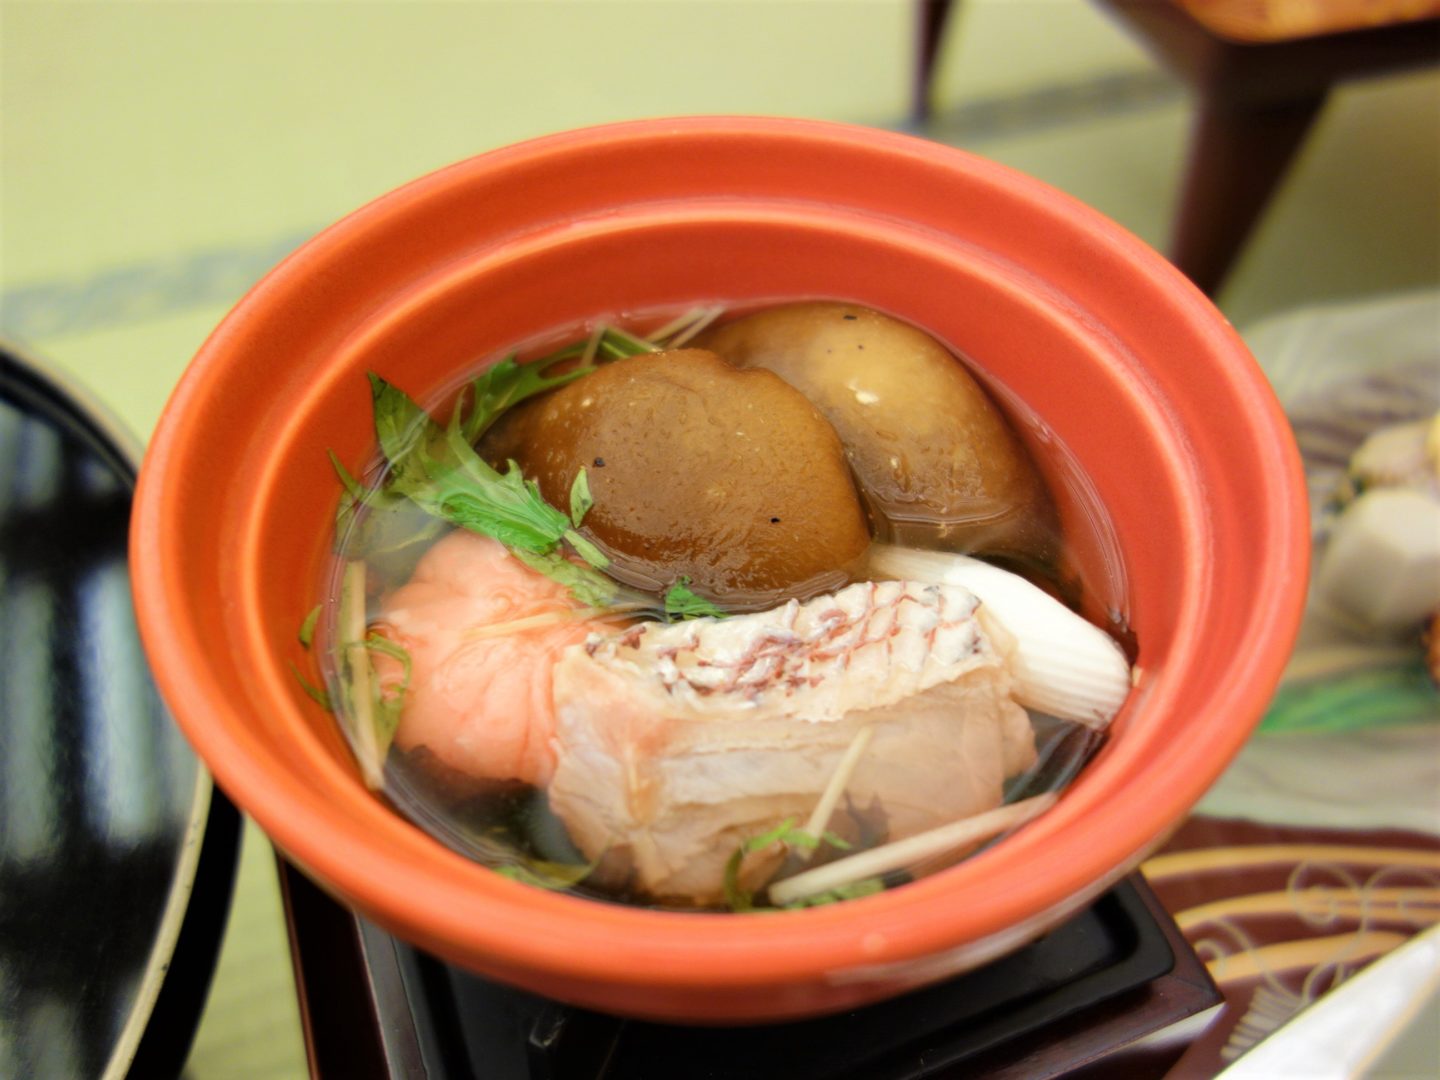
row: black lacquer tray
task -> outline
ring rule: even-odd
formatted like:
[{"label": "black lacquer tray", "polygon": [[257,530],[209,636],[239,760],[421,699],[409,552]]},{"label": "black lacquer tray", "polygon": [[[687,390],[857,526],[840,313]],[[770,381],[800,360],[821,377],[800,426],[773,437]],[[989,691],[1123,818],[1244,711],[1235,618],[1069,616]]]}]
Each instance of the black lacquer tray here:
[{"label": "black lacquer tray", "polygon": [[899,1080],[977,1076],[1034,1080],[1058,1076],[1159,1076],[1223,999],[1169,916],[1137,874],[1119,884],[1084,912],[1032,944],[982,969],[884,1003],[818,1020],[757,1027],[693,1028],[626,1020],[561,1004],[495,983],[443,963],[341,909],[291,867],[281,866],[313,1071],[321,1077],[422,1077],[497,1080],[779,1080]]},{"label": "black lacquer tray", "polygon": [[238,850],[239,815],[212,785],[161,703],[140,648],[130,598],[126,537],[139,451],[103,413],[41,363],[0,345],[0,1077],[159,1077],[180,1075],[204,1003],[229,907]]}]

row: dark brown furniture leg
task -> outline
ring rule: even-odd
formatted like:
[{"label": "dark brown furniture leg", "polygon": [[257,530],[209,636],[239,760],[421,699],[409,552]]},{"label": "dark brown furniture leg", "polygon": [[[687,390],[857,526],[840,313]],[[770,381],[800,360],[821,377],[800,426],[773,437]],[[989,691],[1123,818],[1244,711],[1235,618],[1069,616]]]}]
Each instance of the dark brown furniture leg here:
[{"label": "dark brown furniture leg", "polygon": [[[1123,24],[1173,73],[1192,87],[1199,101],[1169,248],[1170,258],[1206,293],[1214,296],[1324,104],[1332,86],[1339,81],[1430,65],[1440,59],[1440,18],[1384,23],[1287,39],[1244,41],[1226,38],[1199,22],[1175,0],[1094,0]],[[934,67],[952,0],[916,0],[917,47],[912,116],[918,125],[930,117]]]},{"label": "dark brown furniture leg", "polygon": [[1202,95],[1195,121],[1170,246],[1171,259],[1204,293],[1215,294],[1326,100],[1329,89],[1289,102],[1249,105]]},{"label": "dark brown furniture leg", "polygon": [[935,64],[952,6],[952,0],[918,0],[916,7],[916,39],[917,43],[910,112],[912,122],[918,125],[930,120],[933,110],[933,81]]}]

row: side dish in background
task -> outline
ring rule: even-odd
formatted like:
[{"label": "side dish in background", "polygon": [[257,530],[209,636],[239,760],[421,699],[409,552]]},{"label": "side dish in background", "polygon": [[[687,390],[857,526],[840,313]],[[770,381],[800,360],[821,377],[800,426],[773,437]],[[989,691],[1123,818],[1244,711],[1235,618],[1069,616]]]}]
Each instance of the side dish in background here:
[{"label": "side dish in background", "polygon": [[1425,419],[1389,425],[1371,434],[1352,457],[1346,478],[1331,504],[1335,517],[1317,573],[1318,598],[1333,612],[1367,630],[1387,635],[1413,634],[1422,622],[1429,622],[1432,635],[1440,618],[1440,415]]},{"label": "side dish in background", "polygon": [[1433,331],[1439,309],[1432,294],[1416,294],[1357,304],[1316,307],[1280,316],[1249,331],[1260,359],[1279,390],[1302,454],[1310,496],[1313,569],[1306,616],[1283,681],[1261,725],[1261,731],[1339,730],[1428,721],[1440,714],[1440,412],[1440,360]]},{"label": "side dish in background", "polygon": [[[1130,689],[1129,661],[1117,643],[1054,597],[1063,542],[1045,486],[1010,424],[960,360],[917,328],[842,302],[775,306],[711,328],[716,310],[695,311],[643,337],[601,325],[585,340],[524,365],[509,357],[485,369],[432,418],[393,385],[371,376],[380,462],[360,481],[343,468],[334,589],[301,633],[316,638],[328,690],[313,693],[336,709],[369,784],[445,842],[516,879],[593,896],[686,908],[805,906],[866,895],[946,865],[1043,811],[1096,747]],[[965,552],[1024,569],[1033,581]]]}]

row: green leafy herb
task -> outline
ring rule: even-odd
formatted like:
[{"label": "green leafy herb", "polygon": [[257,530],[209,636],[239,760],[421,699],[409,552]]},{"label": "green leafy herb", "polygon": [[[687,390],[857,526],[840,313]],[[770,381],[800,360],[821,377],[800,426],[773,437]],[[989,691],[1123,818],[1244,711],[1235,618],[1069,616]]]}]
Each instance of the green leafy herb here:
[{"label": "green leafy herb", "polygon": [[412,662],[408,653],[403,647],[381,635],[371,632],[366,639],[366,645],[370,651],[377,652],[390,657],[401,663],[403,667],[402,681],[398,684],[397,691],[402,693],[409,688],[412,671]]},{"label": "green leafy herb", "polygon": [[292,661],[289,665],[292,673],[304,692],[315,702],[328,711],[332,710],[332,702],[329,694],[322,688],[311,683]]},{"label": "green leafy herb", "polygon": [[609,558],[590,540],[574,530],[567,530],[563,538],[587,563],[598,569],[605,569],[610,563]]},{"label": "green leafy herb", "polygon": [[382,687],[377,679],[374,685],[374,715],[378,746],[382,759],[387,753],[399,724],[405,696],[411,684],[412,662],[408,652],[401,646],[378,634],[371,632],[365,639],[366,648],[370,652],[387,656],[402,663],[402,676],[400,682],[391,688]]},{"label": "green leafy herb", "polygon": [[367,497],[365,488],[345,467],[333,450],[327,451],[332,466],[340,480],[346,494],[356,503],[363,503]]},{"label": "green leafy herb", "polygon": [[538,887],[554,890],[562,890],[571,888],[583,881],[595,868],[598,863],[582,864],[572,864],[533,859],[526,860],[497,867],[496,872],[504,877]]},{"label": "green leafy herb", "polygon": [[590,566],[573,562],[555,550],[541,555],[516,548],[511,553],[524,564],[565,586],[580,603],[592,608],[604,608],[627,601],[625,591],[611,579]]},{"label": "green leafy herb", "polygon": [[[328,452],[331,463],[342,485],[343,493],[337,507],[335,518],[335,540],[337,548],[351,536],[352,530],[361,519],[358,514],[363,507],[391,510],[404,501],[380,488],[367,491],[364,485],[346,469],[333,450]],[[368,537],[364,542],[368,551],[380,546]],[[384,520],[384,515],[372,515],[369,521]],[[413,530],[407,530],[405,534],[408,538],[413,534]]]},{"label": "green leafy herb", "polygon": [[791,846],[814,850],[823,842],[839,850],[850,850],[852,845],[834,832],[827,830],[817,837],[805,830],[797,828],[791,828],[778,838]]},{"label": "green leafy herb", "polygon": [[[740,886],[739,875],[744,859],[749,855],[778,843],[811,850],[816,849],[822,842],[841,850],[849,850],[852,845],[828,829],[819,838],[796,826],[797,818],[791,816],[767,832],[744,841],[727,861],[724,873],[724,892],[726,900],[732,911],[748,912],[757,910],[752,893]],[[870,894],[884,889],[884,883],[878,877],[843,887],[786,905],[787,909],[828,903]]]},{"label": "green leafy herb", "polygon": [[741,887],[738,880],[739,868],[744,856],[742,852],[737,852],[727,860],[724,879],[724,893],[726,902],[731,911],[737,913],[746,913],[755,911],[752,892]]},{"label": "green leafy herb", "polygon": [[568,529],[568,519],[546,503],[533,482],[526,481],[512,461],[504,474],[496,473],[487,466],[488,475],[438,463],[429,465],[435,486],[411,494],[416,503],[451,524],[494,538],[506,546],[538,553],[551,552]]},{"label": "green leafy herb", "polygon": [[479,388],[476,395],[486,395],[491,404],[473,408],[467,420],[462,399],[444,430],[402,392],[378,376],[372,375],[377,435],[390,469],[385,490],[392,495],[402,495],[437,519],[497,539],[535,569],[567,585],[590,606],[604,606],[619,597],[619,587],[604,576],[583,571],[557,552],[562,540],[594,568],[604,568],[610,561],[593,543],[571,528],[571,519],[547,503],[534,482],[526,480],[513,460],[502,474],[482,459],[466,438],[466,426],[500,400],[511,401],[515,394],[549,389],[550,385],[530,381],[522,386],[513,378]]},{"label": "green leafy herb", "polygon": [[471,384],[475,403],[462,428],[465,439],[474,444],[504,411],[535,395],[560,387],[594,371],[594,365],[585,364],[556,375],[546,373],[566,356],[564,351],[553,356],[531,363],[519,364],[513,355],[505,358],[474,379]]},{"label": "green leafy herb", "polygon": [[303,621],[298,632],[298,639],[303,648],[308,650],[312,645],[315,629],[322,610],[322,605],[317,604],[307,615]]},{"label": "green leafy herb", "polygon": [[384,489],[388,493],[410,496],[412,490],[423,490],[430,478],[425,467],[427,446],[439,449],[444,440],[443,433],[431,418],[404,392],[374,373],[370,373],[374,427],[384,457],[390,468]]},{"label": "green leafy herb", "polygon": [[673,620],[707,617],[724,618],[726,613],[711,602],[693,592],[689,587],[690,578],[682,576],[665,594],[663,601],[664,611],[667,618]]},{"label": "green leafy herb", "polygon": [[[565,347],[537,360],[520,364],[514,355],[503,358],[471,381],[472,406],[459,427],[466,443],[474,444],[505,411],[532,397],[558,388],[598,370],[593,362],[579,363],[565,371],[550,374],[560,363],[579,359],[585,351],[584,344]],[[387,459],[392,462],[406,458],[414,440],[433,436],[428,417],[408,396],[373,373],[371,377],[377,435]],[[617,359],[656,351],[662,346],[615,327],[604,326],[597,329],[600,352]],[[357,501],[368,499],[364,489],[331,454],[332,460],[349,495]],[[713,318],[714,312],[699,309],[677,325],[683,328],[696,320]],[[457,417],[463,410],[462,404],[457,406]]]},{"label": "green leafy herb", "polygon": [[390,469],[386,485],[388,492],[403,495],[428,512],[455,525],[487,535],[509,546],[540,553],[551,550],[570,527],[569,519],[545,502],[534,482],[527,482],[512,461],[503,475],[480,458],[463,435],[460,407],[456,409],[448,428],[442,429],[401,390],[372,374],[377,435]]},{"label": "green leafy herb", "polygon": [[363,506],[392,508],[403,503],[403,498],[384,487],[367,489],[361,481],[348,471],[332,449],[327,452],[332,465],[343,487],[347,502],[353,507]]},{"label": "green leafy herb", "polygon": [[615,358],[623,358],[640,354],[659,351],[660,346],[615,327],[606,327],[600,338],[599,347],[601,352]]},{"label": "green leafy herb", "polygon": [[840,850],[850,850],[852,845],[832,831],[826,830],[818,837],[800,828],[790,827],[779,833],[776,839],[791,846],[814,850],[823,842]]},{"label": "green leafy herb", "polygon": [[580,526],[585,515],[593,506],[594,502],[589,486],[586,468],[582,467],[576,475],[570,491],[570,514],[572,522],[576,528]]},{"label": "green leafy herb", "polygon": [[[418,524],[408,515],[393,513],[412,504],[406,497],[383,486],[368,489],[344,467],[334,452],[329,451],[330,460],[344,490],[338,505],[335,520],[335,549],[363,550],[371,562],[427,544],[444,529],[444,523],[438,518],[428,518],[424,524]],[[360,510],[367,508],[375,512],[361,516]],[[408,567],[413,570],[413,559]]]},{"label": "green leafy herb", "polygon": [[[658,350],[662,345],[614,327],[600,326],[589,342],[565,347],[537,361],[522,363],[510,355],[477,376],[460,396],[444,428],[405,393],[375,373],[370,375],[375,429],[386,467],[383,483],[369,489],[330,454],[344,491],[336,516],[337,541],[370,557],[420,550],[446,523],[494,538],[539,570],[566,584],[588,605],[603,606],[635,595],[602,577],[577,567],[558,550],[563,543],[595,570],[609,566],[607,555],[576,529],[594,503],[583,468],[572,486],[568,516],[546,502],[534,481],[527,481],[512,460],[502,472],[481,458],[473,446],[505,411],[534,396],[553,390],[597,370],[597,359],[626,357]],[[665,599],[672,616],[720,615],[720,611],[682,586]],[[389,513],[411,504],[433,518],[434,525],[417,530],[397,514],[395,528],[387,528]],[[691,331],[714,316],[714,310],[694,311],[663,332],[671,336]],[[415,557],[400,553],[395,562]]]},{"label": "green leafy herb", "polygon": [[[534,481],[527,481],[513,460],[501,471],[483,459],[473,446],[505,411],[530,398],[567,384],[596,370],[596,359],[625,357],[658,350],[661,345],[615,328],[601,326],[588,342],[563,348],[538,361],[522,364],[510,355],[477,376],[459,396],[447,424],[443,426],[400,389],[372,372],[370,379],[374,426],[385,465],[381,482],[370,487],[346,468],[333,451],[328,455],[343,489],[335,518],[337,550],[363,551],[367,560],[393,555],[383,562],[412,562],[447,524],[495,538],[525,564],[565,585],[585,606],[641,608],[652,602],[598,572],[610,564],[603,550],[576,530],[594,503],[583,467],[571,487],[569,516],[547,503]],[[335,648],[336,675],[357,756],[368,785],[378,789],[411,676],[411,659],[401,647],[367,629],[365,563],[351,560],[342,583]],[[720,610],[690,591],[683,580],[665,596],[665,609],[673,618],[721,614]],[[399,661],[405,670],[398,684],[382,685],[372,662],[372,653]],[[692,333],[716,314],[697,310],[665,334]],[[304,692],[328,709],[335,705],[325,691],[308,683],[292,664]],[[321,609],[308,613],[299,631],[301,644],[309,649]],[[567,882],[575,868],[558,863],[531,874]],[[429,517],[419,528],[402,510],[412,507]],[[583,562],[566,557],[564,544]]]},{"label": "green leafy herb", "polygon": [[728,905],[734,912],[747,912],[755,910],[752,892],[743,888],[739,882],[740,868],[746,856],[780,842],[793,830],[798,819],[792,816],[771,830],[742,842],[727,861],[724,872],[724,893]]},{"label": "green leafy herb", "polygon": [[881,877],[871,877],[829,890],[801,898],[784,906],[786,910],[814,907],[876,894],[885,890],[886,886]]}]

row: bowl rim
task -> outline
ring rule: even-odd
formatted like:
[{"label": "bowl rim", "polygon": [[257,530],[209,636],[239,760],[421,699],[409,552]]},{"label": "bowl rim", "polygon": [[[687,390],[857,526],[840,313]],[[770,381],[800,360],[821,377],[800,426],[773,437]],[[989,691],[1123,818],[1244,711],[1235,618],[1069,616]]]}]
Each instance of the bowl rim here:
[{"label": "bowl rim", "polygon": [[[255,286],[211,335],[180,381],[157,427],[141,475],[132,528],[137,614],[158,681],[180,724],[225,790],[254,817],[285,854],[373,917],[421,945],[453,955],[458,942],[467,956],[506,969],[645,987],[714,988],[882,974],[896,964],[945,953],[1021,929],[1009,913],[1020,908],[1035,915],[1081,905],[1163,839],[1151,821],[1177,821],[1213,782],[1250,733],[1250,724],[1231,724],[1213,737],[1211,757],[1198,769],[1178,754],[1143,775],[1130,794],[1144,801],[1145,815],[1070,798],[1002,845],[1007,863],[1045,850],[1049,839],[1079,815],[1094,824],[1093,843],[1051,876],[1035,875],[1004,896],[982,896],[964,913],[944,903],[955,882],[983,877],[997,858],[987,851],[950,871],[865,900],[766,919],[629,908],[543,892],[497,877],[478,893],[466,879],[476,865],[434,842],[436,858],[419,867],[377,855],[369,834],[323,815],[315,790],[268,775],[243,730],[243,716],[229,715],[217,683],[190,663],[198,648],[174,617],[170,598],[182,586],[167,523],[178,508],[167,496],[166,478],[192,451],[184,418],[192,403],[236,361],[228,346],[236,325],[262,314],[303,283],[313,258],[340,250],[377,223],[451,189],[540,158],[667,132],[777,135],[866,146],[876,152],[941,161],[1006,188],[1017,199],[1042,203],[1146,273],[1212,341],[1230,376],[1255,392],[1250,422],[1284,452],[1289,429],[1280,407],[1238,336],[1191,284],[1148,246],[1094,210],[1040,182],[983,158],[907,135],[823,121],[746,117],[688,117],[624,122],[559,133],[482,154],[421,177],[349,214],[291,254]],[[1289,581],[1278,580],[1275,602],[1257,606],[1247,627],[1267,645],[1238,658],[1233,685],[1218,690],[1209,712],[1259,714],[1258,687],[1275,685],[1298,627],[1309,542],[1298,453],[1277,463],[1275,482],[1290,506],[1271,514],[1289,561]],[[497,917],[494,923],[474,919],[480,907]]]}]

